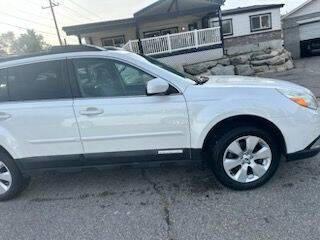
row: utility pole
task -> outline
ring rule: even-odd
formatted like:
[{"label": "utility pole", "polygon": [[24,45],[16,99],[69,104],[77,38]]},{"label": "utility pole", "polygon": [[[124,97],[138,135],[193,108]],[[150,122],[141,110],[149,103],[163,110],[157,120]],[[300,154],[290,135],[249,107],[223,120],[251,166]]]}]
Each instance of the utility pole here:
[{"label": "utility pole", "polygon": [[58,39],[61,47],[63,44],[60,33],[57,22],[56,17],[54,10],[54,6],[55,7],[59,6],[59,3],[55,3],[51,1],[53,0],[49,0],[49,6],[47,7],[42,7],[42,9],[46,9],[50,8],[51,10],[51,11],[53,18],[57,34]]}]

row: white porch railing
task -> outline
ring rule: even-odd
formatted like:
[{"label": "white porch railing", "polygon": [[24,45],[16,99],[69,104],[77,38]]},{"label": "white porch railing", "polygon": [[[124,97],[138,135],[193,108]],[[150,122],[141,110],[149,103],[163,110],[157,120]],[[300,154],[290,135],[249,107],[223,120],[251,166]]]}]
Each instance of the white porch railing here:
[{"label": "white porch railing", "polygon": [[123,50],[124,49],[131,52],[138,53],[139,53],[139,40],[130,40],[123,46]]},{"label": "white porch railing", "polygon": [[[156,37],[151,38],[141,39],[141,44],[145,55],[154,55],[167,53],[171,53],[183,50],[191,49],[214,45],[221,44],[220,26],[214,28],[210,28],[185,32],[174,34],[170,34],[162,36]],[[139,40],[130,40],[123,48],[128,51],[139,53]]]}]

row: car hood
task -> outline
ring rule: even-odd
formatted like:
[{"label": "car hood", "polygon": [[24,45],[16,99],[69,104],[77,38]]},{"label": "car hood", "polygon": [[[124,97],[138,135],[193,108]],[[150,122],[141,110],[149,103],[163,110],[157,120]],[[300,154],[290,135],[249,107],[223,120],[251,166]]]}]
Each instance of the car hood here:
[{"label": "car hood", "polygon": [[299,85],[285,81],[255,77],[232,76],[210,76],[208,81],[205,84],[201,85],[208,88],[213,87],[232,87],[255,88],[261,88],[284,89],[288,89],[296,91],[303,92],[310,94],[312,94],[311,91]]}]

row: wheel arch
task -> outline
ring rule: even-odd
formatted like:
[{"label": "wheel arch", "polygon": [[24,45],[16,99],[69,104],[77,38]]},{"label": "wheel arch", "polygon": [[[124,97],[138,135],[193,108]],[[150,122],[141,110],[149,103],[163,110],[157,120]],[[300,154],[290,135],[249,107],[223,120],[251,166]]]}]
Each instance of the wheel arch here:
[{"label": "wheel arch", "polygon": [[226,131],[225,129],[229,127],[242,126],[256,126],[269,131],[276,137],[280,145],[280,149],[282,154],[287,154],[287,148],[284,136],[280,129],[276,125],[270,121],[262,117],[253,115],[236,115],[238,116],[233,116],[222,120],[213,126],[207,134],[204,140],[203,144],[202,151],[206,152],[208,145],[213,141],[217,141],[218,137]]}]

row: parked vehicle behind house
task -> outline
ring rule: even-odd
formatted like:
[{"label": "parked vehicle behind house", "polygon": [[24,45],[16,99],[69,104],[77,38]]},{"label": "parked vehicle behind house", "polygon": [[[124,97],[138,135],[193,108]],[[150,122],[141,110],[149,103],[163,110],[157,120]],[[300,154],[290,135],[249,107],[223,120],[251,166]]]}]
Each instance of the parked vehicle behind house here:
[{"label": "parked vehicle behind house", "polygon": [[196,79],[180,73],[153,59],[124,51],[108,50],[87,46],[58,48],[42,54],[0,59],[0,199],[5,200],[15,197],[22,190],[27,177],[40,170],[62,170],[80,168],[132,165],[157,165],[161,163],[196,163],[207,162],[221,183],[233,189],[246,190],[261,186],[271,178],[277,170],[282,154],[289,160],[305,158],[317,154],[320,150],[320,112],[317,101],[310,91],[300,86],[286,82],[266,79],[229,76]]}]

